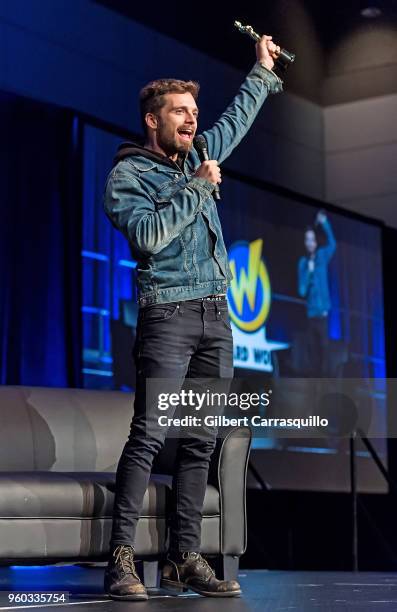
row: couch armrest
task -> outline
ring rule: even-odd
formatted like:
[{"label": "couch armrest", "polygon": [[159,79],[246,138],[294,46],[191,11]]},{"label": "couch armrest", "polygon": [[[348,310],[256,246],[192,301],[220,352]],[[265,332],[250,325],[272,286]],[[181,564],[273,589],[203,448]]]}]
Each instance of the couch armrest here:
[{"label": "couch armrest", "polygon": [[247,427],[238,427],[230,430],[224,438],[219,440],[212,462],[209,477],[209,482],[217,487],[220,495],[221,517],[221,555],[242,555],[246,548],[247,533],[246,518],[246,478],[252,435],[251,429]]}]

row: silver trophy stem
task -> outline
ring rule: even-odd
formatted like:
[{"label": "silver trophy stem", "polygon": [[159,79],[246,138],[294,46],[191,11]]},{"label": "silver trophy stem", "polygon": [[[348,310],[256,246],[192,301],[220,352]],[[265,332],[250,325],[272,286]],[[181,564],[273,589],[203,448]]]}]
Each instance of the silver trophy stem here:
[{"label": "silver trophy stem", "polygon": [[[277,64],[284,70],[295,60],[295,54],[290,52],[285,49],[281,48],[280,50],[274,53]],[[235,21],[234,26],[242,33],[246,34],[252,38],[256,43],[262,38],[259,34],[253,30],[252,26],[248,25],[244,26],[239,21]]]}]

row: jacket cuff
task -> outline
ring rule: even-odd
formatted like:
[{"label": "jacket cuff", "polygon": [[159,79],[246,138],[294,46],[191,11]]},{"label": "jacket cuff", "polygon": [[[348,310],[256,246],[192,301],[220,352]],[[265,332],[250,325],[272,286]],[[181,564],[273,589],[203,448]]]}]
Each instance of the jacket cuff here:
[{"label": "jacket cuff", "polygon": [[257,61],[248,76],[257,76],[264,80],[271,94],[279,93],[283,91],[283,80],[273,71],[265,67]]},{"label": "jacket cuff", "polygon": [[211,195],[214,189],[214,185],[206,179],[199,177],[194,177],[189,181],[187,185],[196,188],[199,193],[206,199],[210,195]]}]

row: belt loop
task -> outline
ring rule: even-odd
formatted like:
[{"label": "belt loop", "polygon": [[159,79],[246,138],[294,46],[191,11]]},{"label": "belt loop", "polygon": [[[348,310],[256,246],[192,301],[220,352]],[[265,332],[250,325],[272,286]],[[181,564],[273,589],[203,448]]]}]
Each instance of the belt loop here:
[{"label": "belt loop", "polygon": [[183,314],[184,310],[184,303],[185,302],[181,301],[179,303],[178,301],[177,307],[179,311],[180,314]]}]

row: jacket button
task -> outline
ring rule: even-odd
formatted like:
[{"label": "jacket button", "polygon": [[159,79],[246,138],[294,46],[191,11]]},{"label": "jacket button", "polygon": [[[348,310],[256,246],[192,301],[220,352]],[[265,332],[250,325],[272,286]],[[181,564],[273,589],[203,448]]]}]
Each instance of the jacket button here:
[{"label": "jacket button", "polygon": [[221,290],[221,286],[219,285],[216,286],[217,291],[220,291]]}]

